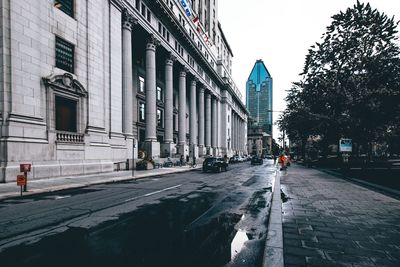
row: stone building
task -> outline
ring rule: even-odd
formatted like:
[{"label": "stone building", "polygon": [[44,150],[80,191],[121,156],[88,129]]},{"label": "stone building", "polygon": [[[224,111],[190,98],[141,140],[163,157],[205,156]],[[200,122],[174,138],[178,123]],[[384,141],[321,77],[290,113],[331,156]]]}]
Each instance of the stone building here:
[{"label": "stone building", "polygon": [[111,171],[121,163],[131,163],[139,154],[154,158],[193,153],[198,156],[243,154],[246,149],[247,132],[246,128],[247,112],[240,93],[231,77],[232,59],[233,54],[218,22],[217,11],[218,1],[126,0],[35,0],[25,1],[4,0],[0,2],[1,37],[0,56],[0,110],[1,114],[0,161],[0,182],[13,181],[19,172],[19,163],[32,163],[31,178],[38,178],[85,174]]}]

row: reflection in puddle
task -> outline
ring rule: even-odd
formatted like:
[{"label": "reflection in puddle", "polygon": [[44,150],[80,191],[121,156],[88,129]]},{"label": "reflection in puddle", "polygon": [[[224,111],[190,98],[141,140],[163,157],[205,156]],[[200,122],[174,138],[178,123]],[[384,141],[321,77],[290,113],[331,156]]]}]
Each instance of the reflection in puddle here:
[{"label": "reflection in puddle", "polygon": [[249,240],[245,230],[239,229],[236,234],[234,238],[231,243],[231,260],[233,260],[236,256],[243,248],[244,247],[244,243]]},{"label": "reflection in puddle", "polygon": [[[154,205],[144,205],[134,212],[123,215],[116,221],[109,221],[91,229],[81,228],[70,228],[64,232],[45,237],[36,243],[17,246],[0,252],[0,262],[15,266],[66,266],[111,266],[115,267],[122,266],[156,266],[193,267],[202,266],[218,267],[227,265],[236,266],[235,261],[243,262],[244,256],[247,266],[258,266],[262,259],[263,234],[265,229],[263,224],[266,210],[266,196],[270,194],[270,188],[265,188],[254,193],[245,209],[245,215],[227,212],[228,208],[233,204],[236,198],[227,195],[223,201],[217,202],[218,195],[214,193],[192,193],[182,197],[171,199],[164,199],[161,203]],[[246,252],[251,251],[250,259]]]}]

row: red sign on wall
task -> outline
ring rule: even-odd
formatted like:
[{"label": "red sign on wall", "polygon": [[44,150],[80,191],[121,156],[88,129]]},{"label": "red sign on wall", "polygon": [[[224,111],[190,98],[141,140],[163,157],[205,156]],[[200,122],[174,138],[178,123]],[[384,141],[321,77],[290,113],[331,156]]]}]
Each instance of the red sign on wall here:
[{"label": "red sign on wall", "polygon": [[27,172],[30,172],[31,170],[31,164],[20,164],[20,172],[25,172],[23,173]]}]

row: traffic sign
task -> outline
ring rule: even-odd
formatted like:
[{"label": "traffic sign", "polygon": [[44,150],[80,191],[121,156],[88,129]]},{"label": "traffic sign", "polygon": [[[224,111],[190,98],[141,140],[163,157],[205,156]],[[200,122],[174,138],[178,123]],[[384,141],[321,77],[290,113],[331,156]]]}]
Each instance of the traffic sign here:
[{"label": "traffic sign", "polygon": [[342,152],[352,152],[352,139],[345,138],[341,138],[339,141],[339,151]]},{"label": "traffic sign", "polygon": [[26,176],[24,175],[17,175],[17,186],[25,186],[27,182]]}]

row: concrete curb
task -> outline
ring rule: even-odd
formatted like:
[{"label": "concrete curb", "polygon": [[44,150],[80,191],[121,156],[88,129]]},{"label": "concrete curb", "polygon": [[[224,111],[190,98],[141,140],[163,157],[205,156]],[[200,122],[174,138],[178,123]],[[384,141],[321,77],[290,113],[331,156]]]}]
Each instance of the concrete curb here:
[{"label": "concrete curb", "polygon": [[264,253],[263,263],[262,267],[284,267],[283,246],[283,242],[282,219],[282,206],[280,186],[280,178],[281,176],[279,171],[276,171],[275,179],[274,182],[272,200],[269,219],[268,228],[267,238]]},{"label": "concrete curb", "polygon": [[[29,189],[28,192],[24,192],[22,196],[28,196],[45,193],[54,192],[60,191],[68,189],[74,189],[86,187],[92,185],[106,184],[127,181],[132,180],[136,180],[150,177],[155,176],[160,176],[175,173],[187,172],[196,170],[201,169],[201,165],[200,167],[192,168],[177,169],[171,170],[161,173],[153,173],[155,172],[144,173],[134,177],[131,175],[117,176],[103,178],[95,180],[90,180],[90,177],[95,176],[92,174],[87,176],[89,180],[85,181],[78,182],[74,182],[70,180],[66,184],[53,186],[48,186],[43,188],[39,188]],[[19,187],[16,187],[16,191],[14,192],[0,193],[0,200],[11,198],[20,197]],[[43,179],[34,181],[37,183],[48,181],[48,179]],[[63,177],[66,179],[70,179],[70,177]],[[53,178],[56,179],[63,179],[61,178]],[[79,177],[85,177],[84,175]]]}]

